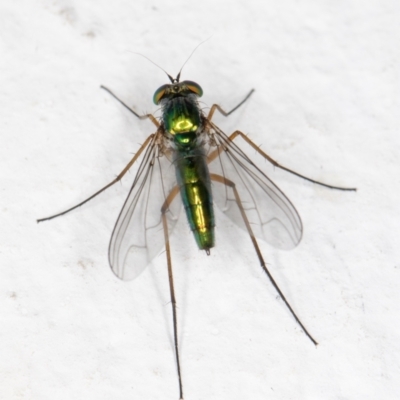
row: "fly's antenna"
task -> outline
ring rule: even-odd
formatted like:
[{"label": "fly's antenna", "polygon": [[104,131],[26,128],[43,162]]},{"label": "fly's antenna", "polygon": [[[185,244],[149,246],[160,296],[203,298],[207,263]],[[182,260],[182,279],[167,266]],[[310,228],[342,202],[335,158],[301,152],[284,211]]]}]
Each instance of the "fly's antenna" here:
[{"label": "fly's antenna", "polygon": [[[140,53],[134,52],[129,51],[129,52],[134,54],[139,55],[146,59],[154,65],[160,69],[167,75],[171,82],[171,83],[175,83],[176,81],[176,79],[175,79],[169,74],[161,67],[157,64],[147,57]],[[179,83],[179,80],[178,81]]]},{"label": "fly's antenna", "polygon": [[176,78],[174,78],[169,74],[161,67],[146,56],[140,53],[129,51],[131,53],[141,56],[146,59],[154,65],[160,69],[167,75],[170,80],[172,84],[177,83],[179,83],[181,73],[184,67],[198,48],[212,37],[211,35],[210,37],[206,39],[196,46],[189,56],[183,64]]},{"label": "fly's antenna", "polygon": [[[210,39],[211,39],[212,36],[210,36],[210,37],[206,39],[196,46],[190,55],[186,60],[182,66],[176,78],[175,77],[175,82],[179,82],[180,76],[183,68],[190,59],[195,52],[198,48],[199,47],[203,44]],[[174,83],[173,81],[172,83]]]}]

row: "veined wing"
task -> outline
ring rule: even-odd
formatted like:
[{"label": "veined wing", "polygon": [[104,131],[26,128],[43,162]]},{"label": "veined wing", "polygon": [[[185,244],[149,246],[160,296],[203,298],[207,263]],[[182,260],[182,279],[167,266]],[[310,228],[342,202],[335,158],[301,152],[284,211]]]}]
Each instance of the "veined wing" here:
[{"label": "veined wing", "polygon": [[[168,153],[170,149],[161,149],[159,144],[163,142],[162,133],[158,130],[146,149],[129,193],[116,222],[111,238],[109,248],[109,263],[116,276],[123,280],[130,280],[137,277],[160,251],[164,245],[164,234],[161,213],[161,209],[169,193],[176,183],[174,167],[169,160]],[[169,232],[173,229],[178,218],[180,209],[180,199],[176,199],[170,204],[166,214]]]},{"label": "veined wing", "polygon": [[[210,163],[210,171],[218,174],[234,182],[254,234],[258,238],[262,239],[280,249],[290,249],[294,247],[300,242],[302,235],[302,224],[300,216],[290,201],[285,195],[251,159],[218,127],[209,121],[217,146],[220,150],[218,157]],[[247,230],[234,196],[232,189],[225,185],[213,183],[213,196],[217,205],[230,219],[243,229]]]}]

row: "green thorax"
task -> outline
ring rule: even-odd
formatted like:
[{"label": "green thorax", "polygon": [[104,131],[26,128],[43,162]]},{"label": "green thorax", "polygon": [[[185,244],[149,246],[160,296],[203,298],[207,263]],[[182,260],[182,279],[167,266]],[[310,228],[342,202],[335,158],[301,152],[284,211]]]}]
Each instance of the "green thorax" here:
[{"label": "green thorax", "polygon": [[163,114],[164,128],[172,137],[175,144],[178,149],[186,149],[195,147],[197,144],[197,133],[201,127],[201,119],[200,112],[196,98],[192,95],[182,97],[176,97],[168,100],[163,106]]},{"label": "green thorax", "polygon": [[166,84],[157,89],[153,97],[154,103],[162,106],[163,117],[162,118],[165,131],[172,137],[177,149],[183,149],[194,148],[197,144],[197,133],[201,131],[201,112],[198,105],[197,98],[202,96],[203,92],[201,88],[196,82],[188,81],[179,82],[180,72],[175,80],[169,76],[172,84]]}]

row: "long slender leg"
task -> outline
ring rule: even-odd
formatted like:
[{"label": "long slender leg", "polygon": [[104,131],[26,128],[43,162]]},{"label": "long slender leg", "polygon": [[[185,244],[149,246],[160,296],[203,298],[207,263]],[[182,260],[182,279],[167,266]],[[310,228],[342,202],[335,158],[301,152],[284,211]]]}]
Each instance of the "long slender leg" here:
[{"label": "long slender leg", "polygon": [[147,147],[154,137],[155,134],[151,134],[146,140],[131,160],[116,178],[111,182],[83,201],[76,205],[60,213],[53,215],[49,217],[43,218],[37,220],[38,223],[44,221],[52,219],[63,215],[75,209],[80,206],[81,206],[101,193],[116,183],[122,178],[135,162],[140,155],[143,151]]},{"label": "long slender leg", "polygon": [[238,205],[241,215],[244,221],[254,247],[260,262],[261,266],[273,285],[276,290],[297,322],[314,345],[318,345],[318,344],[301,322],[277,284],[269,271],[264,260],[260,250],[256,239],[251,228],[250,222],[248,220],[239,195],[235,186],[235,183],[229,180],[222,176],[215,174],[209,174],[212,180],[223,184],[231,188],[233,191],[237,205]]},{"label": "long slender leg", "polygon": [[218,104],[213,104],[211,108],[207,117],[208,120],[211,120],[216,110],[218,110],[222,115],[227,116],[228,116],[238,109],[239,107],[245,103],[255,90],[253,89],[251,89],[251,90],[241,102],[236,106],[228,112],[224,111]]},{"label": "long slender leg", "polygon": [[157,128],[160,126],[159,122],[157,121],[155,117],[151,114],[140,115],[137,113],[132,109],[125,103],[114,94],[111,90],[106,87],[102,85],[99,87],[103,89],[106,91],[112,96],[121,104],[138,118],[142,120],[145,119],[149,119],[154,123]]},{"label": "long slender leg", "polygon": [[168,226],[165,212],[168,210],[169,205],[179,191],[179,187],[175,186],[170,193],[164,203],[162,207],[162,218],[164,233],[168,271],[170,294],[173,316],[174,342],[176,360],[178,376],[179,386],[180,400],[183,400],[183,390],[181,373],[179,352],[178,343],[177,315],[176,306],[176,300],[174,288],[172,265],[168,231]]},{"label": "long slender leg", "polygon": [[[295,171],[288,168],[280,164],[268,155],[258,146],[253,142],[241,131],[237,130],[231,134],[228,138],[229,141],[233,141],[236,137],[240,136],[254,149],[264,158],[268,161],[274,166],[297,176],[313,183],[332,189],[346,191],[356,191],[356,188],[346,188],[334,186],[317,181],[300,174]],[[225,151],[224,146],[219,146],[213,151],[209,154],[207,158],[207,162],[210,163],[221,153],[219,152]]]}]

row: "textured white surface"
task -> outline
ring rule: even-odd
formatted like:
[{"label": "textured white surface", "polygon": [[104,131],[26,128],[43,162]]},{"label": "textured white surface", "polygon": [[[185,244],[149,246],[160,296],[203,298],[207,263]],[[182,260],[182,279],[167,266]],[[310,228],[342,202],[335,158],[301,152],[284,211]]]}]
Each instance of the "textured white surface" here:
[{"label": "textured white surface", "polygon": [[185,66],[183,78],[197,81],[203,88],[205,106],[217,102],[229,110],[253,87],[257,90],[247,105],[228,119],[217,117],[216,121],[228,133],[239,127],[279,162],[317,180],[360,189],[356,194],[330,191],[275,170],[271,176],[297,207],[305,226],[303,241],[294,251],[280,252],[261,242],[262,250],[280,286],[320,345],[315,349],[292,319],[259,267],[248,238],[218,212],[217,246],[209,258],[197,250],[184,220],[172,238],[177,293],[185,400],[207,399],[352,400],[399,399],[399,373],[400,186],[398,156],[400,150],[399,1],[230,1],[116,1],[3,0],[0,6],[1,211],[0,250],[0,399],[72,400],[178,399],[166,267],[162,254],[136,281],[127,284],[116,279],[107,266],[107,242],[135,170],[118,185],[80,210],[57,220],[37,225],[35,220],[70,207],[113,179],[153,129],[152,123],[137,121],[98,86],[107,85],[139,112],[156,110],[151,101],[154,91],[167,80],[161,71],[130,51],[143,53],[174,75],[196,45],[212,35]]}]

